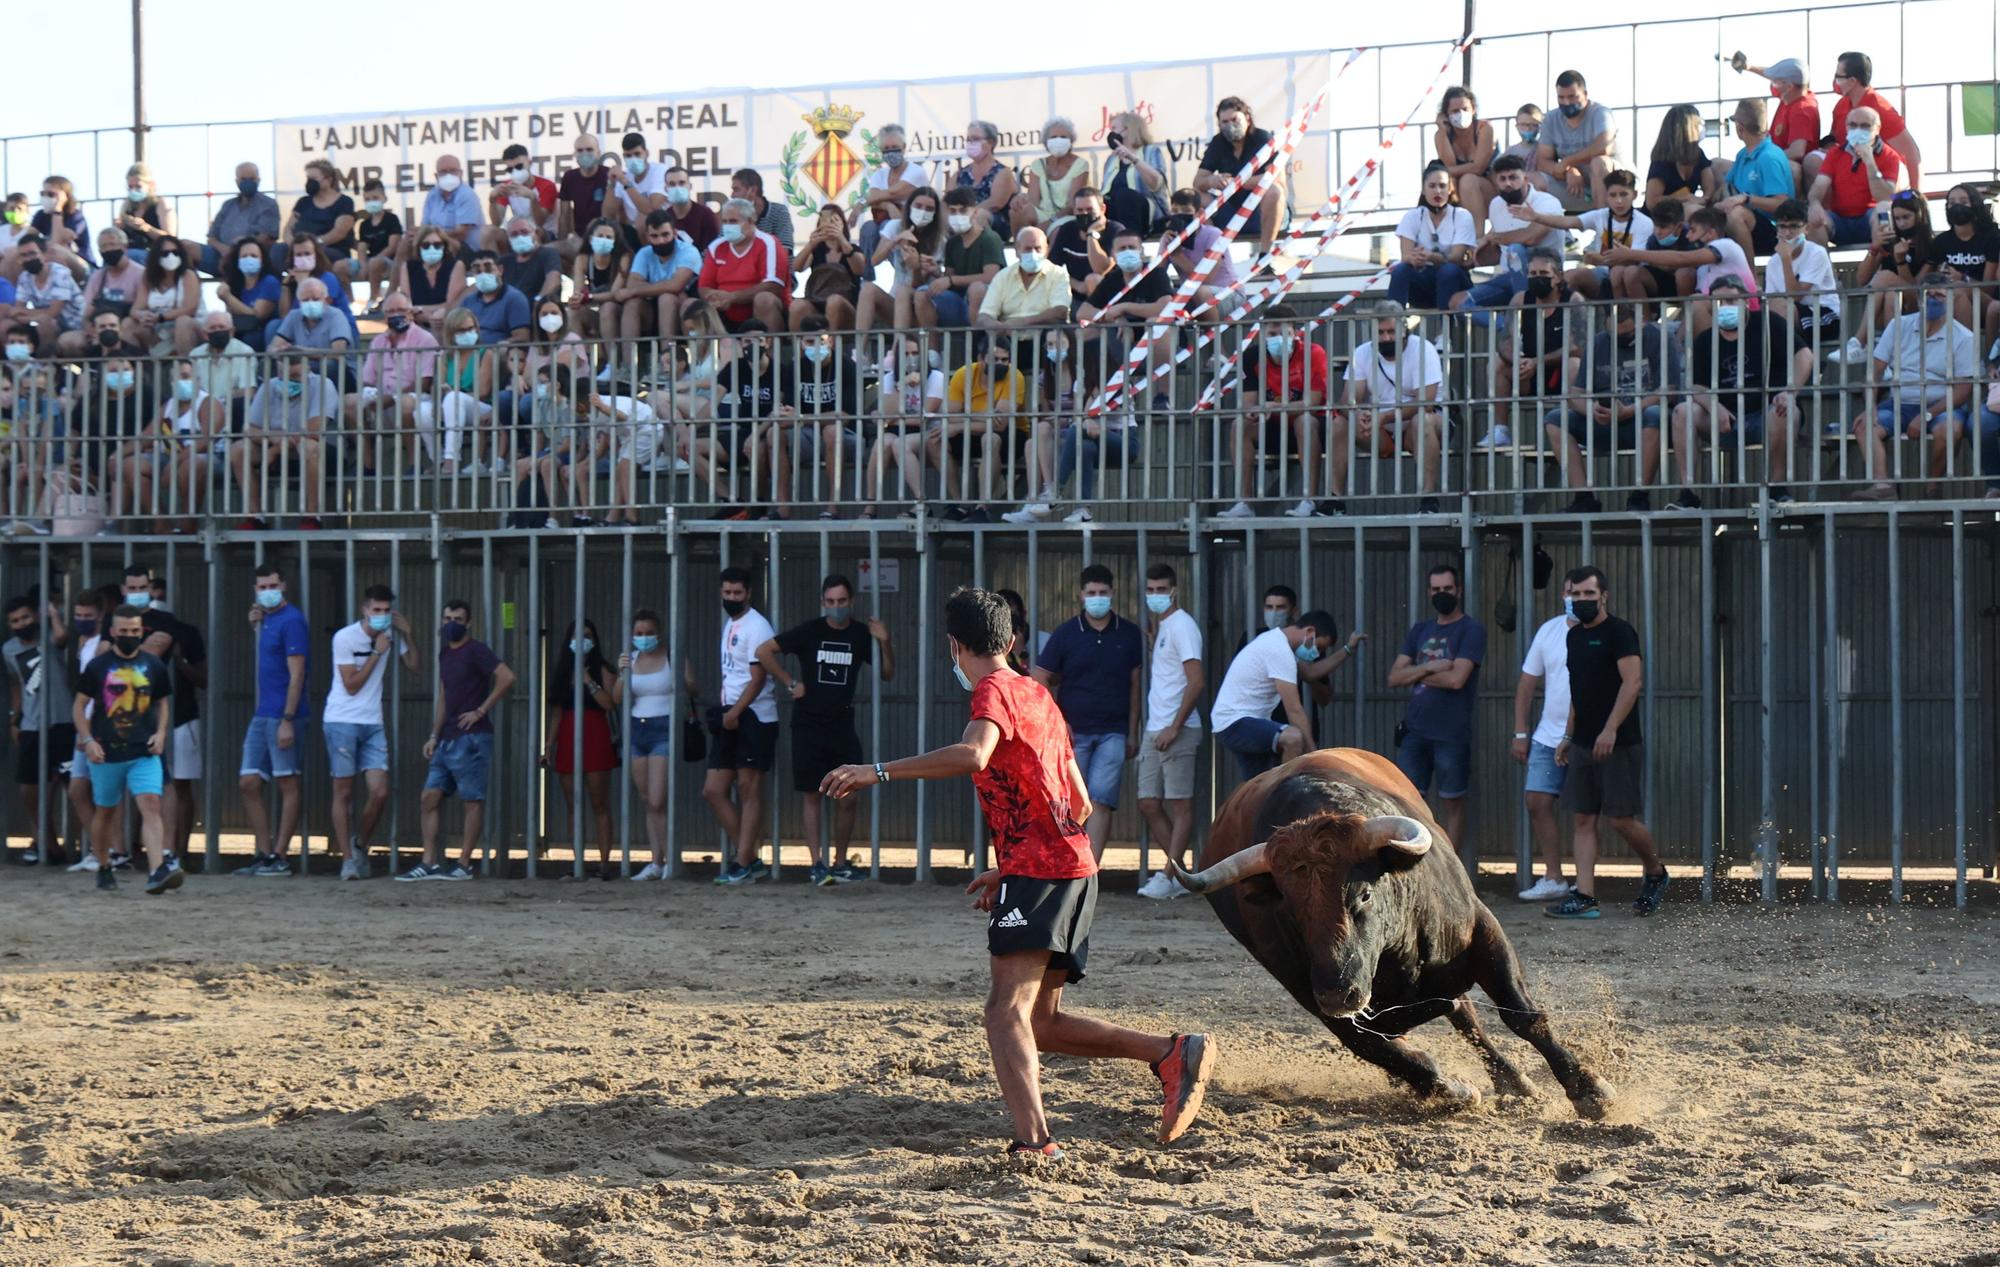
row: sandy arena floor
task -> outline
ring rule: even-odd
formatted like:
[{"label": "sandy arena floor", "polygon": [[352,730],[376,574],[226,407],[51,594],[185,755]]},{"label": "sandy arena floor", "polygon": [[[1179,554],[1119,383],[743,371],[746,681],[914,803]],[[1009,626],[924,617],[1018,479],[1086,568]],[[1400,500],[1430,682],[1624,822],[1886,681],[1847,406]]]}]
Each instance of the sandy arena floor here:
[{"label": "sandy arena floor", "polygon": [[[2000,919],[1991,911],[1695,907],[1688,892],[1649,924],[1618,911],[1593,926],[1556,925],[1507,901],[1501,913],[1562,1036],[1624,1095],[1611,1122],[1578,1122],[1532,1051],[1486,1019],[1548,1094],[1540,1106],[1434,1115],[1334,1046],[1194,901],[1161,908],[1121,892],[1101,902],[1090,980],[1073,1002],[1145,1027],[1205,1026],[1221,1039],[1220,1075],[1202,1122],[1175,1148],[1151,1142],[1156,1087],[1143,1068],[1048,1060],[1045,1092],[1071,1160],[1030,1174],[1000,1161],[1006,1130],[978,1026],[984,930],[954,889],[864,885],[836,891],[506,882],[416,886],[193,878],[178,896],[149,900],[132,884],[102,899],[77,877],[12,870],[0,879],[0,1264],[368,1265],[737,1263],[1467,1263],[2000,1265]],[[1439,1021],[1415,1037],[1463,1077],[1480,1080],[1470,1051]]]}]

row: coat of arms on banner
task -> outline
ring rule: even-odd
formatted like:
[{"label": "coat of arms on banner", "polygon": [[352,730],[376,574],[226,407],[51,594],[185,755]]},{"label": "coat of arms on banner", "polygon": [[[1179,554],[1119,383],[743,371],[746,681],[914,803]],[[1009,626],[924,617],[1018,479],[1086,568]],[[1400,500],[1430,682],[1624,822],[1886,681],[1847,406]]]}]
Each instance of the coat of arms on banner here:
[{"label": "coat of arms on banner", "polygon": [[[781,187],[791,208],[801,216],[812,218],[824,202],[842,202],[851,207],[863,201],[864,189],[858,186],[847,192],[868,167],[882,162],[874,134],[855,126],[864,114],[846,105],[827,105],[801,117],[822,143],[801,165],[800,157],[808,140],[805,130],[793,134],[782,151],[780,166]],[[859,139],[865,152],[859,155],[846,141],[851,134]],[[816,188],[822,197],[814,199],[811,188]]]}]

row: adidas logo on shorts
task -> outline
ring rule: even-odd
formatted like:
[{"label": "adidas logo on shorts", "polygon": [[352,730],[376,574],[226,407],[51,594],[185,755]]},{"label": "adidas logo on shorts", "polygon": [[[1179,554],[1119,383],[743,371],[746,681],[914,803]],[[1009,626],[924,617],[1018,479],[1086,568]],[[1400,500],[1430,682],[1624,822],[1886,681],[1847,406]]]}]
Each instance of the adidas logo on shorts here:
[{"label": "adidas logo on shorts", "polygon": [[1002,928],[1017,928],[1027,926],[1028,922],[1018,908],[1014,908],[996,921],[995,927]]}]

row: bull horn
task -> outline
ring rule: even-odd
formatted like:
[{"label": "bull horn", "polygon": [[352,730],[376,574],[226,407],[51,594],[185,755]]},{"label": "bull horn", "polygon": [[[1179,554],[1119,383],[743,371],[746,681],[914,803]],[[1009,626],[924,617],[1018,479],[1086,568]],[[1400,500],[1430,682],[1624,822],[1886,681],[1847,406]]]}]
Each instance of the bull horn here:
[{"label": "bull horn", "polygon": [[1428,828],[1413,818],[1399,815],[1386,815],[1369,818],[1364,829],[1375,842],[1378,848],[1392,848],[1413,857],[1421,857],[1430,851],[1434,838]]},{"label": "bull horn", "polygon": [[1167,860],[1170,874],[1186,889],[1195,894],[1204,894],[1228,887],[1252,876],[1268,874],[1272,866],[1266,852],[1269,842],[1262,842],[1235,853],[1200,871],[1188,873],[1170,854]]}]

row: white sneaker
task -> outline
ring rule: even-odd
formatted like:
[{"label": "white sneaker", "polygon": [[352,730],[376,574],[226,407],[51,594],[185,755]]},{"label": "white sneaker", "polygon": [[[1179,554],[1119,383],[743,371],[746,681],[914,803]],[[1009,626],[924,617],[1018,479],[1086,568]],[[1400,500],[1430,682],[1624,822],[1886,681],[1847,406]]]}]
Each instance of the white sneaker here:
[{"label": "white sneaker", "polygon": [[1070,524],[1080,524],[1094,522],[1094,516],[1088,509],[1079,507],[1065,516],[1063,522]]},{"label": "white sneaker", "polygon": [[1869,354],[1857,337],[1850,336],[1843,347],[1828,354],[1828,359],[1836,364],[1847,365],[1865,365],[1869,359]]},{"label": "white sneaker", "polygon": [[1294,506],[1288,509],[1284,513],[1286,517],[1297,518],[1312,518],[1319,512],[1316,503],[1311,499],[1303,499]]},{"label": "white sneaker", "polygon": [[665,875],[665,870],[658,862],[649,862],[645,867],[631,877],[632,882],[655,881],[663,879]]},{"label": "white sneaker", "polygon": [[1217,514],[1216,519],[1245,519],[1255,517],[1256,513],[1247,501],[1239,501],[1232,506]]},{"label": "white sneaker", "polygon": [[1524,902],[1543,902],[1556,900],[1568,896],[1573,887],[1568,881],[1544,876],[1527,889],[1518,892],[1517,899]]},{"label": "white sneaker", "polygon": [[1138,896],[1156,900],[1164,899],[1164,887],[1170,878],[1165,871],[1157,871],[1140,884],[1136,891]]},{"label": "white sneaker", "polygon": [[1170,900],[1189,895],[1191,891],[1182,886],[1172,875],[1168,874],[1165,879],[1165,883],[1161,897],[1165,900]]},{"label": "white sneaker", "polygon": [[95,872],[100,869],[100,865],[94,853],[86,852],[81,860],[68,866],[66,870],[71,873]]},{"label": "white sneaker", "polygon": [[1045,521],[1052,513],[1052,507],[1045,502],[1036,502],[1024,505],[1021,510],[1004,513],[1001,517],[1003,521],[1016,524],[1025,524]]},{"label": "white sneaker", "polygon": [[1513,447],[1514,443],[1510,428],[1506,425],[1500,424],[1492,427],[1485,436],[1474,447],[1478,449],[1493,449]]}]

